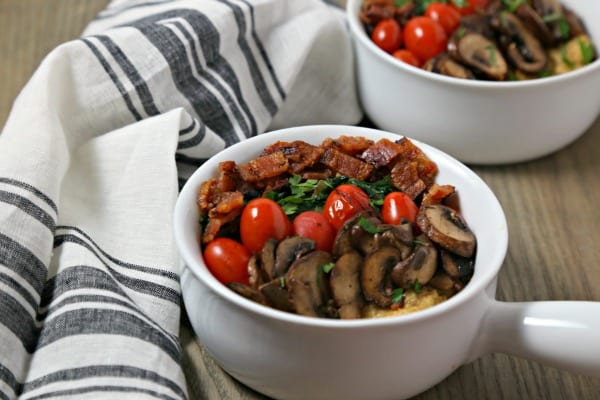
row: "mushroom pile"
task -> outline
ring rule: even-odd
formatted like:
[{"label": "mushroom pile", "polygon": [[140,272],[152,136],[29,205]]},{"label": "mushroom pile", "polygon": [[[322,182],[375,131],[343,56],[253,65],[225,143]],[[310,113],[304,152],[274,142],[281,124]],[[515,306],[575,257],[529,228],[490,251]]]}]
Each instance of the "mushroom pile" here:
[{"label": "mushroom pile", "polygon": [[[479,9],[469,15],[463,15],[457,28],[447,35],[447,44],[445,50],[426,60],[422,60],[422,68],[428,71],[458,78],[500,81],[534,79],[564,73],[583,67],[596,59],[596,51],[581,19],[571,10],[556,0],[491,0],[485,9]],[[402,25],[419,13],[419,5],[425,2],[414,0],[401,1],[401,6],[390,0],[364,0],[360,16],[368,32],[384,18],[392,18]]]},{"label": "mushroom pile", "polygon": [[336,235],[332,253],[316,249],[313,240],[296,235],[279,241],[269,239],[260,252],[253,255],[249,263],[250,284],[230,283],[229,287],[240,295],[262,304],[281,310],[314,317],[349,319],[363,318],[366,305],[387,309],[402,308],[404,291],[413,291],[417,293],[425,288],[432,288],[444,298],[451,297],[468,283],[474,271],[476,239],[460,214],[451,207],[441,204],[429,204],[421,207],[417,216],[417,228],[410,221],[397,225],[384,224],[377,210],[361,211],[344,223]]}]

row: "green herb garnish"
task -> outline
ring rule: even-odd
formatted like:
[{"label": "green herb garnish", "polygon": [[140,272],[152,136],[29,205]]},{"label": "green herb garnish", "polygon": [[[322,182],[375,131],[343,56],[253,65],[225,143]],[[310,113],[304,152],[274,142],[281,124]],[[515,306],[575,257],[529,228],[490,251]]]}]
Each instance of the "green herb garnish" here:
[{"label": "green herb garnish", "polygon": [[582,54],[583,64],[586,65],[592,62],[594,58],[594,49],[592,45],[583,40],[579,39],[578,41],[581,53]]},{"label": "green herb garnish", "polygon": [[401,302],[403,300],[404,296],[404,289],[402,288],[397,288],[392,291],[392,303],[396,304]]},{"label": "green herb garnish", "polygon": [[489,54],[489,58],[492,65],[495,66],[496,66],[496,47],[492,44],[490,44],[485,47]]},{"label": "green herb garnish", "polygon": [[555,13],[549,14],[541,17],[542,21],[545,23],[554,22],[552,21],[557,21],[563,18],[563,17],[562,13],[557,12]]},{"label": "green herb garnish", "polygon": [[418,239],[413,239],[413,244],[418,245],[425,245],[425,242],[422,241]]},{"label": "green herb garnish", "polygon": [[563,18],[558,21],[558,27],[560,34],[562,38],[567,39],[570,37],[570,26],[566,19]]},{"label": "green herb garnish", "polygon": [[412,0],[395,0],[394,3],[397,7],[401,7],[405,5],[406,4]]},{"label": "green herb garnish", "polygon": [[467,30],[466,29],[464,26],[459,26],[459,27],[456,31],[456,36],[459,40],[460,39],[465,35]]},{"label": "green herb garnish", "polygon": [[413,291],[417,294],[419,293],[421,289],[421,285],[417,279],[414,283],[413,286]]},{"label": "green herb garnish", "polygon": [[466,7],[470,5],[466,0],[452,0],[452,3],[458,7]]},{"label": "green herb garnish", "polygon": [[283,288],[287,287],[286,286],[285,279],[285,277],[281,276],[279,279],[280,283],[280,287]]},{"label": "green herb garnish", "polygon": [[575,67],[574,63],[570,60],[569,60],[567,55],[566,52],[566,47],[564,46],[563,45],[560,49],[560,55],[562,60],[570,69],[574,69]]},{"label": "green herb garnish", "polygon": [[335,264],[334,262],[331,262],[323,265],[321,265],[321,268],[324,273],[328,273],[334,268]]},{"label": "green herb garnish", "polygon": [[511,13],[514,13],[519,6],[527,3],[527,0],[502,0],[503,3],[506,7]]},{"label": "green herb garnish", "polygon": [[376,226],[369,220],[366,218],[362,217],[358,220],[357,225],[367,232],[371,234],[374,234],[379,232],[379,230],[377,226]]}]

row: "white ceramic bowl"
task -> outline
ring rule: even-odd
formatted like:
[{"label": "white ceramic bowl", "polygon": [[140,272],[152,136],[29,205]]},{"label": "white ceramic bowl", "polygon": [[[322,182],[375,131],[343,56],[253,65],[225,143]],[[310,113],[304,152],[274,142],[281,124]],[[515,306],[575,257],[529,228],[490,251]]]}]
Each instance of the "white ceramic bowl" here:
[{"label": "white ceramic bowl", "polygon": [[[559,76],[520,82],[496,82],[474,81],[449,77],[424,71],[397,60],[377,47],[366,34],[357,15],[363,0],[347,0],[347,18],[355,49],[357,84],[363,109],[376,126],[382,129],[407,135],[430,144],[452,155],[465,163],[482,164],[500,164],[524,161],[546,155],[564,147],[582,135],[591,125],[600,113],[600,60],[596,61],[578,70]],[[600,49],[600,0],[560,0],[583,18],[598,51]]]},{"label": "white ceramic bowl", "polygon": [[507,249],[508,233],[504,214],[495,196],[477,175],[458,161],[433,147],[414,141],[439,166],[438,182],[455,185],[459,194],[464,217],[478,239],[474,277],[464,290],[448,300],[427,310],[404,316],[381,319],[335,320],[306,317],[271,309],[239,296],[218,282],[204,265],[199,245],[198,216],[196,197],[199,184],[216,175],[219,161],[231,160],[243,163],[257,156],[264,147],[278,140],[291,141],[299,139],[319,145],[325,138],[346,135],[364,136],[375,140],[382,138],[398,139],[399,135],[358,127],[329,125],[290,128],[257,136],[228,148],[209,160],[192,175],[180,193],[175,209],[174,230],[176,243],[186,265],[181,278],[183,297],[190,321],[199,339],[220,366],[241,382],[262,393],[280,399],[399,399],[412,396],[438,383],[460,366],[489,351],[508,352],[579,372],[600,375],[600,321],[590,315],[600,315],[600,303],[580,302],[500,303],[494,300],[496,278]]}]

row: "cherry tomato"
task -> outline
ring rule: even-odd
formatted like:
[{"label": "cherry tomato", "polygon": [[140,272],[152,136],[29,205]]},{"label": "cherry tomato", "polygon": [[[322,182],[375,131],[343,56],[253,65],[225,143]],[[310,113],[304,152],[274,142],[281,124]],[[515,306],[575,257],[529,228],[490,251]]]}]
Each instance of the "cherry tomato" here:
[{"label": "cherry tomato", "polygon": [[451,0],[450,4],[452,8],[456,9],[461,15],[469,15],[474,13],[478,9],[483,10],[488,6],[489,0]]},{"label": "cherry tomato", "polygon": [[265,243],[270,237],[279,240],[291,235],[292,225],[288,217],[285,213],[281,206],[274,201],[267,198],[257,198],[252,200],[247,204],[242,212],[240,222],[240,232],[241,240],[245,247],[253,252],[257,252],[261,250]]},{"label": "cherry tomato", "polygon": [[461,14],[454,8],[444,3],[432,3],[427,6],[424,15],[438,22],[443,28],[448,37],[453,33],[455,29],[459,26],[460,22]]},{"label": "cherry tomato", "polygon": [[377,23],[371,35],[372,40],[378,47],[387,52],[391,52],[399,48],[402,44],[402,31],[400,25],[393,19],[384,19]]},{"label": "cherry tomato", "polygon": [[401,223],[403,219],[405,219],[415,224],[418,211],[418,207],[414,202],[411,197],[402,192],[392,192],[385,196],[381,211],[383,220],[384,223],[388,224],[397,225]]},{"label": "cherry tomato", "polygon": [[294,234],[314,240],[316,244],[316,249],[331,252],[336,234],[334,227],[328,221],[324,214],[314,211],[306,211],[301,213],[293,220]]},{"label": "cherry tomato", "polygon": [[410,51],[406,49],[398,49],[392,53],[392,56],[408,64],[415,66],[415,67],[420,68],[421,66],[421,61]]},{"label": "cherry tomato", "polygon": [[359,211],[370,209],[369,198],[365,192],[356,186],[349,184],[344,184],[337,187],[331,192],[326,200],[323,211],[328,220],[335,229],[338,231],[345,221],[352,217]]},{"label": "cherry tomato", "polygon": [[238,282],[248,284],[249,280],[248,271],[248,262],[252,255],[250,251],[237,241],[227,238],[216,238],[208,243],[204,249],[203,256],[208,268],[211,272],[221,283],[226,284],[233,282]]},{"label": "cherry tomato", "polygon": [[447,41],[447,37],[443,27],[440,23],[424,16],[418,16],[409,20],[405,26],[404,34],[405,47],[412,52],[423,62],[433,57],[446,50]]}]

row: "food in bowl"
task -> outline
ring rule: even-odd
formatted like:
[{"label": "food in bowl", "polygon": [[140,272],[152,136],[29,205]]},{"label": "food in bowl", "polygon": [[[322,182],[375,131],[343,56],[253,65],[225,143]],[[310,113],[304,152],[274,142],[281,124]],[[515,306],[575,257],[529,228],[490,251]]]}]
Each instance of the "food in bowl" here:
[{"label": "food in bowl", "polygon": [[535,79],[573,71],[591,63],[596,59],[596,51],[583,22],[571,9],[556,0],[459,0],[439,1],[417,0],[363,0],[359,16],[371,38],[378,47],[404,62],[428,71],[458,78],[499,81]]},{"label": "food in bowl", "polygon": [[216,278],[238,294],[264,305],[305,316],[346,319],[369,318],[398,315],[421,310],[445,301],[463,288],[474,273],[476,239],[461,215],[454,186],[434,183],[439,168],[407,137],[394,141],[384,138],[374,141],[361,136],[340,136],[335,139],[328,138],[317,146],[298,139],[292,142],[278,141],[265,147],[258,157],[242,164],[230,160],[219,163],[218,176],[202,182],[198,190],[197,205],[201,218],[201,240],[205,262]]}]

